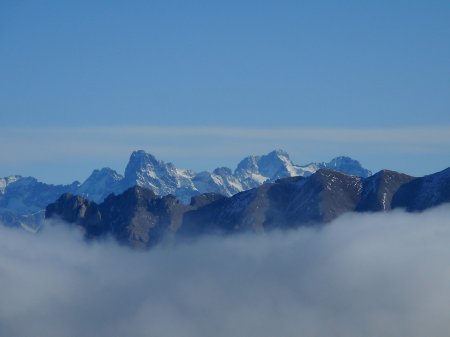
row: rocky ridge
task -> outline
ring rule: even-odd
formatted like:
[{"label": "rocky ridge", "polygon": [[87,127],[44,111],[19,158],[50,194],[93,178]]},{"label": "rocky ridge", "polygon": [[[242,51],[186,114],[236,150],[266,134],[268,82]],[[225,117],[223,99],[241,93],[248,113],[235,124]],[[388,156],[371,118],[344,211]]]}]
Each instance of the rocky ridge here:
[{"label": "rocky ridge", "polygon": [[287,229],[305,226],[321,226],[348,212],[386,212],[396,208],[402,208],[412,212],[421,211],[450,201],[450,168],[441,172],[419,178],[388,170],[384,170],[366,178],[346,174],[330,169],[322,169],[307,177],[298,176],[278,179],[228,197],[215,193],[204,194],[193,197],[189,205],[181,203],[174,195],[158,196],[150,190],[139,186],[132,187],[119,195],[110,195],[103,203],[97,204],[79,196],[65,194],[46,208],[46,218],[57,218],[76,225],[84,230],[88,238],[114,237],[117,241],[136,247],[149,247],[168,238],[190,238],[205,234],[229,234],[245,232],[263,232],[275,229]]}]

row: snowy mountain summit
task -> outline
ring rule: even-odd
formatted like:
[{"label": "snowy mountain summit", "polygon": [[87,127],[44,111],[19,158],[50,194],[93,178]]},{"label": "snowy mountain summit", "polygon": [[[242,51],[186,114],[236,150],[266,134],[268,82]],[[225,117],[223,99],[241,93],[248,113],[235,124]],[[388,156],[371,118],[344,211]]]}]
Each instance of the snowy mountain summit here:
[{"label": "snowy mountain summit", "polygon": [[194,173],[188,170],[180,169],[176,168],[173,163],[166,163],[157,159],[152,155],[142,150],[132,152],[128,165],[125,170],[125,176],[123,182],[122,181],[123,190],[133,186],[137,186],[149,188],[153,190],[156,195],[163,195],[174,194],[178,195],[182,194],[184,190],[195,190],[192,180]]},{"label": "snowy mountain summit", "polygon": [[189,203],[192,197],[204,193],[217,193],[228,196],[260,186],[266,182],[273,182],[281,178],[297,176],[308,176],[323,168],[328,168],[348,174],[363,177],[367,177],[371,175],[370,171],[362,167],[359,162],[347,157],[337,157],[327,163],[311,163],[307,165],[297,165],[292,162],[287,152],[280,150],[273,151],[267,154],[258,156],[248,156],[240,162],[235,170],[225,167],[220,167],[210,172],[206,171],[196,172],[186,169],[177,168],[174,164],[165,162],[157,159],[153,155],[142,150],[132,152],[123,176],[111,168],[96,169],[82,184],[75,182],[69,185],[53,185],[42,183],[31,177],[11,176],[0,180],[0,221],[7,223],[20,223],[25,216],[43,209],[50,203],[57,199],[61,194],[70,192],[96,202],[101,202],[110,194],[119,194],[131,187],[138,186],[151,189],[156,195],[162,196],[172,194],[184,203]]},{"label": "snowy mountain summit", "polygon": [[300,176],[306,177],[314,173],[320,169],[327,168],[342,172],[350,175],[354,175],[362,177],[369,177],[372,173],[363,167],[359,162],[348,157],[337,157],[328,162],[316,163],[312,163],[305,165],[297,165],[292,162],[287,152],[282,150],[277,150],[261,156],[250,156],[241,161],[235,171],[235,176],[242,182],[246,189],[254,188],[265,182],[272,182],[278,179],[287,177]]},{"label": "snowy mountain summit", "polygon": [[89,178],[81,186],[78,193],[94,201],[100,202],[110,193],[119,193],[133,186],[149,188],[157,195],[165,195],[172,194],[187,204],[194,195],[213,192],[229,196],[261,185],[266,182],[272,182],[281,178],[297,176],[308,176],[322,168],[328,168],[352,175],[367,177],[371,175],[370,171],[363,168],[359,162],[347,157],[338,157],[327,163],[312,163],[304,166],[293,164],[287,152],[280,150],[273,151],[265,155],[257,156],[248,156],[242,160],[234,171],[226,167],[220,167],[211,172],[204,171],[197,173],[191,170],[177,168],[174,164],[159,160],[149,153],[141,150],[132,152],[123,177],[116,172],[110,169],[95,170]]},{"label": "snowy mountain summit", "polygon": [[93,200],[102,200],[112,193],[117,194],[121,192],[121,188],[119,188],[119,184],[123,179],[124,177],[113,170],[109,168],[103,168],[99,170],[94,170],[90,176],[81,184],[77,190],[77,194],[83,195],[87,198]]}]

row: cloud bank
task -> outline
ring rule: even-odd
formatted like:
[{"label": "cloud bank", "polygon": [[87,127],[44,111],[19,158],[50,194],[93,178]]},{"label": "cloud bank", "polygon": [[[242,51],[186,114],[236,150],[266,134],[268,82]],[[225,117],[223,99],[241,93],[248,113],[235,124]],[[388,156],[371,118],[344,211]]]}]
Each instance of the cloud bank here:
[{"label": "cloud bank", "polygon": [[347,214],[321,230],[301,229],[289,232],[219,238],[215,237],[203,238],[193,243],[161,246],[147,252],[133,251],[110,242],[86,244],[77,232],[64,226],[49,227],[37,235],[0,226],[0,336],[62,337],[67,336],[218,336],[248,337],[299,336],[385,336],[448,336],[450,322],[450,206],[445,206],[419,214],[406,214],[400,211],[384,214]]}]

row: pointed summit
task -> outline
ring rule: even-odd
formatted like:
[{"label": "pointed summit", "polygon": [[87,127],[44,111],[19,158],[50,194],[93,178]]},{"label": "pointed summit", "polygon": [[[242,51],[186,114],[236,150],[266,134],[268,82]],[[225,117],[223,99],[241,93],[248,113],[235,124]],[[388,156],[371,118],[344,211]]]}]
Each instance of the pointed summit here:
[{"label": "pointed summit", "polygon": [[159,190],[163,185],[159,178],[165,178],[168,174],[168,168],[165,163],[156,159],[153,155],[142,150],[132,152],[131,156],[125,170],[125,180],[124,182],[126,187],[131,187],[136,185],[144,187],[150,188],[158,194],[161,194]]},{"label": "pointed summit", "polygon": [[293,164],[287,152],[283,150],[279,149],[271,152],[265,155],[259,156],[249,156],[240,162],[235,172],[235,176],[242,182],[245,189],[248,189],[256,187],[267,181],[274,181],[280,178],[305,175],[305,172],[300,167]]},{"label": "pointed summit", "polygon": [[93,171],[91,175],[87,178],[79,188],[77,193],[92,201],[100,202],[111,193],[120,194],[122,191],[120,184],[124,177],[115,171],[110,168],[105,167],[99,170],[97,169]]},{"label": "pointed summit", "polygon": [[267,154],[260,157],[258,164],[261,174],[269,178],[269,180],[273,181],[279,178],[291,176],[300,175],[295,168],[286,151],[278,149],[280,150],[275,150]]},{"label": "pointed summit", "polygon": [[266,156],[271,157],[276,157],[280,158],[281,157],[285,157],[289,159],[290,158],[288,153],[284,150],[282,149],[276,149],[278,150],[274,150],[267,154]]},{"label": "pointed summit", "polygon": [[348,174],[363,177],[368,177],[372,175],[371,171],[364,168],[363,167],[360,162],[349,157],[345,156],[340,156],[333,159],[327,163],[323,163],[323,167],[331,169],[342,172]]},{"label": "pointed summit", "polygon": [[158,195],[166,195],[171,194],[175,195],[185,202],[189,202],[190,198],[198,193],[193,184],[192,179],[194,174],[190,171],[176,168],[172,163],[166,163],[163,161],[156,159],[153,155],[142,150],[132,152],[128,165],[125,170],[125,178],[123,184],[124,189],[135,185],[152,189]]},{"label": "pointed summit", "polygon": [[125,170],[125,177],[132,175],[137,171],[147,170],[149,168],[155,168],[161,164],[153,155],[142,150],[132,152],[129,161]]}]

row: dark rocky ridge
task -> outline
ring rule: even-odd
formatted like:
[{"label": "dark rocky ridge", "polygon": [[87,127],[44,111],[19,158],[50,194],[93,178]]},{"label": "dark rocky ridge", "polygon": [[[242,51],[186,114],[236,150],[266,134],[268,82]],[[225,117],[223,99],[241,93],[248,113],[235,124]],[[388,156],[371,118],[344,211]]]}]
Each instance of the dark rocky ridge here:
[{"label": "dark rocky ridge", "polygon": [[194,210],[211,202],[217,201],[225,197],[211,193],[195,197],[190,205],[184,205],[172,195],[160,197],[149,189],[135,186],[118,195],[110,194],[102,203],[98,204],[82,197],[67,193],[62,195],[56,202],[48,205],[45,214],[45,218],[59,218],[66,222],[80,226],[88,239],[99,238],[111,235],[119,242],[136,247],[142,247],[154,245],[166,236],[175,233],[182,224],[183,216],[187,211]]},{"label": "dark rocky ridge", "polygon": [[437,173],[420,178],[411,180],[407,183],[402,185],[394,195],[392,201],[392,208],[404,208],[408,211],[421,211],[434,206],[450,201],[450,168]]},{"label": "dark rocky ridge", "polygon": [[393,171],[383,170],[373,176],[366,178],[349,175],[328,169],[323,169],[308,177],[289,177],[228,197],[213,193],[209,193],[194,197],[189,205],[183,204],[172,195],[161,197],[149,190],[141,187],[133,187],[121,194],[108,196],[102,204],[96,204],[81,197],[68,194],[63,195],[54,203],[47,206],[46,218],[58,217],[68,222],[77,224],[84,230],[87,238],[95,238],[111,235],[120,242],[136,247],[149,247],[174,234],[178,237],[189,237],[212,233],[230,234],[248,231],[259,232],[275,229],[297,228],[303,226],[319,226],[327,223],[346,212],[367,212],[388,211],[395,208],[404,208],[408,211],[420,211],[450,201],[450,169],[423,177],[417,178]]}]

